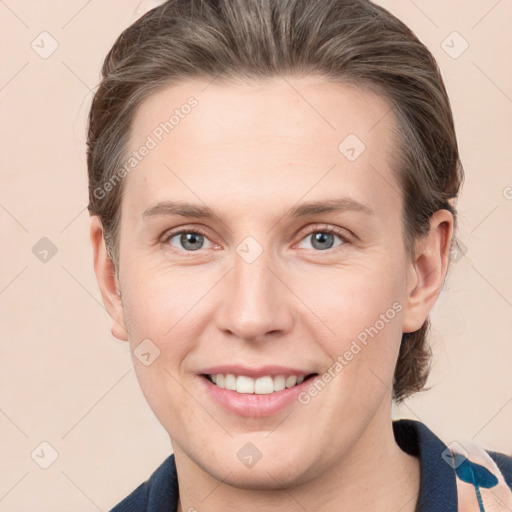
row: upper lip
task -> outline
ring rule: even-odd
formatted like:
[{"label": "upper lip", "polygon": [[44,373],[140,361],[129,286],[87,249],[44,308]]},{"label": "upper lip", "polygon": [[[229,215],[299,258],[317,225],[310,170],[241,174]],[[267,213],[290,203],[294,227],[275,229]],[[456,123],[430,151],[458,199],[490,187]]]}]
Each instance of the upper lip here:
[{"label": "upper lip", "polygon": [[219,365],[202,369],[199,373],[204,375],[231,374],[238,376],[242,375],[253,378],[257,378],[265,376],[270,376],[275,377],[279,375],[305,377],[315,372],[296,368],[273,365],[257,367],[249,367],[241,365]]}]

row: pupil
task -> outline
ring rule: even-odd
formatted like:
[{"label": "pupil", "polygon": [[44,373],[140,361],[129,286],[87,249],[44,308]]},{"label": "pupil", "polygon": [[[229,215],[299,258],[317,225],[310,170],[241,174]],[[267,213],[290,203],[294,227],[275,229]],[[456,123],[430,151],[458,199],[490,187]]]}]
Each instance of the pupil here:
[{"label": "pupil", "polygon": [[[332,242],[327,244],[328,245],[327,249],[332,247],[333,239],[333,235],[329,233],[325,233],[319,232],[314,235],[313,240],[313,247],[321,249],[325,249],[327,245],[321,245],[326,243],[326,241]],[[315,245],[319,241],[320,245],[319,247],[315,247]]]},{"label": "pupil", "polygon": [[[181,236],[181,242],[184,248],[186,248],[192,250],[196,250],[201,248],[202,244],[202,235],[191,233],[186,233]],[[195,243],[196,245],[199,241],[199,246],[194,246]]]}]

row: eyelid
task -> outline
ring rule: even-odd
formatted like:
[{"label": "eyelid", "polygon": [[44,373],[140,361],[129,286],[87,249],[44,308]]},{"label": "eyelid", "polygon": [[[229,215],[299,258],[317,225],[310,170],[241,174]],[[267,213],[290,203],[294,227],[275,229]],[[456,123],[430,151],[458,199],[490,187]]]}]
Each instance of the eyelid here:
[{"label": "eyelid", "polygon": [[[339,237],[345,243],[349,243],[353,242],[353,235],[349,235],[346,229],[341,228],[336,226],[329,225],[329,224],[323,223],[309,226],[300,231],[297,236],[300,236],[300,241],[302,241],[305,237],[317,232],[330,233],[334,234]],[[324,251],[316,251],[319,252],[327,252],[328,250]]]},{"label": "eyelid", "polygon": [[[170,229],[164,232],[164,233],[160,238],[160,242],[168,244],[170,247],[169,241],[176,236],[186,233],[194,233],[202,235],[204,238],[208,239],[209,242],[215,246],[215,244],[209,237],[207,231],[203,228],[196,225],[192,227],[182,226],[175,228]],[[177,250],[182,253],[189,253],[192,255],[201,251],[201,249],[197,251],[192,251],[180,250],[171,246],[173,250]]]},{"label": "eyelid", "polygon": [[182,227],[173,228],[165,231],[161,237],[162,240],[165,241],[179,234],[188,233],[195,233],[200,234],[206,237],[208,236],[205,230],[198,226],[190,227],[184,226],[180,226]]}]

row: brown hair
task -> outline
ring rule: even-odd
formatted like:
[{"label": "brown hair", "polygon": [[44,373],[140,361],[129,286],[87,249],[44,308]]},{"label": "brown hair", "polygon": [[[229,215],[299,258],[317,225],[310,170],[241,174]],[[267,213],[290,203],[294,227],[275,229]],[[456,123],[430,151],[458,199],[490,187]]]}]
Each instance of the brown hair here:
[{"label": "brown hair", "polygon": [[[87,161],[89,176],[89,212],[101,218],[107,249],[116,267],[119,263],[118,230],[123,184],[119,172],[127,153],[132,120],[141,101],[163,87],[192,78],[237,80],[266,79],[281,75],[320,75],[333,82],[350,83],[376,91],[387,99],[396,117],[399,150],[393,167],[403,195],[403,230],[405,247],[410,253],[414,240],[428,233],[431,214],[441,208],[456,213],[449,200],[457,197],[463,177],[450,105],[439,69],[431,53],[404,24],[383,8],[365,0],[170,0],[145,14],[121,34],[106,57],[102,71],[102,80],[94,97],[89,117]],[[426,336],[429,326],[429,319],[417,332],[403,334],[393,388],[393,398],[397,402],[423,389],[429,372],[431,355]]]}]

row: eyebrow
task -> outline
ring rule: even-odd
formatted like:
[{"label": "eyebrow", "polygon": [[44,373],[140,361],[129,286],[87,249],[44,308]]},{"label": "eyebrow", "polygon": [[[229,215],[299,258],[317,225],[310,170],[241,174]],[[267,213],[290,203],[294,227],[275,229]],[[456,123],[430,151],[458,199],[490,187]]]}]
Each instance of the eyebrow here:
[{"label": "eyebrow", "polygon": [[153,206],[145,210],[142,215],[144,219],[154,217],[177,215],[184,217],[199,218],[213,218],[215,215],[211,209],[205,206],[194,205],[190,203],[182,202],[164,201]]},{"label": "eyebrow", "polygon": [[349,211],[353,211],[370,215],[374,214],[373,209],[367,205],[349,198],[337,198],[339,199],[334,199],[316,202],[306,202],[290,209],[286,214],[287,216],[294,217],[299,217],[324,213]]},{"label": "eyebrow", "polygon": [[[335,199],[313,202],[307,202],[293,207],[285,213],[284,217],[300,217],[325,213],[349,211],[353,211],[370,215],[374,214],[373,209],[367,205],[349,198],[339,198]],[[217,216],[209,207],[184,202],[168,201],[163,201],[145,210],[142,215],[144,219],[155,217],[178,215],[184,217],[209,219]]]}]

